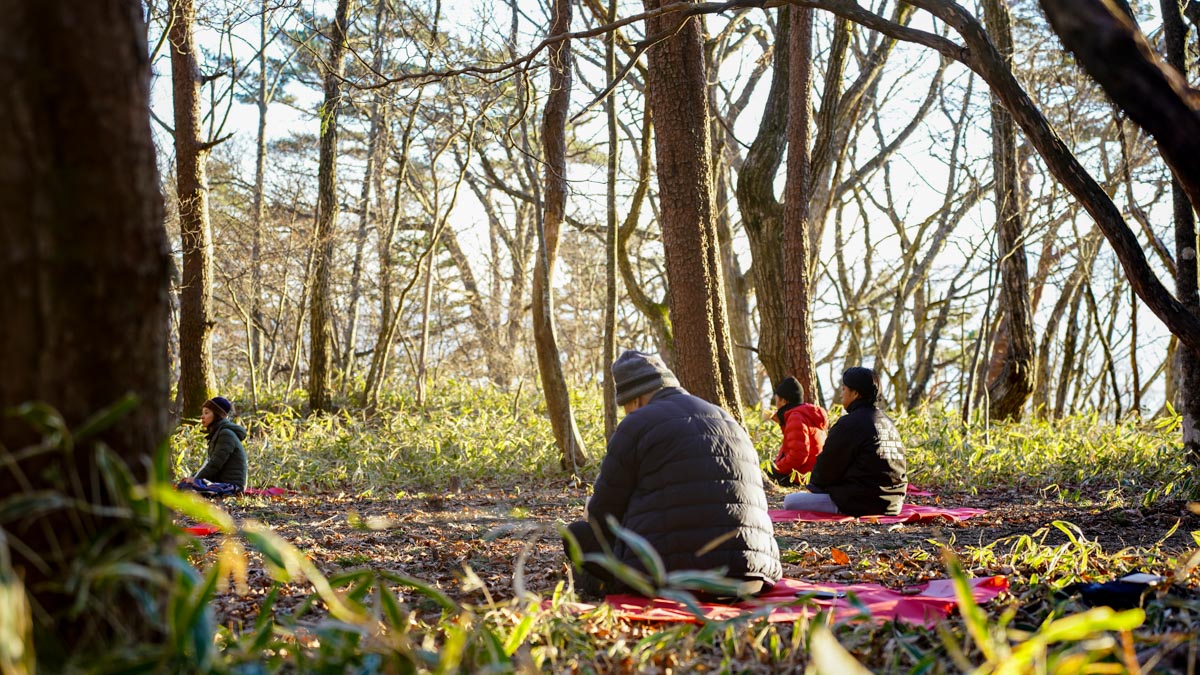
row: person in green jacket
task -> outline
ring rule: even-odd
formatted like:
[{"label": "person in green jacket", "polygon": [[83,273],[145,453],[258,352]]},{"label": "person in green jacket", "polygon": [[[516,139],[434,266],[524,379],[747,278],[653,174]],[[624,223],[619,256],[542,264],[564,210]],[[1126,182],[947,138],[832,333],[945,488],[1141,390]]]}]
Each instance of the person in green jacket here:
[{"label": "person in green jacket", "polygon": [[208,442],[206,462],[193,476],[184,479],[177,485],[181,489],[187,489],[210,495],[227,495],[244,492],[247,480],[247,455],[242,442],[247,436],[246,429],[228,419],[233,410],[232,403],[226,398],[218,396],[206,401],[202,406],[201,422],[206,430],[205,434]]}]

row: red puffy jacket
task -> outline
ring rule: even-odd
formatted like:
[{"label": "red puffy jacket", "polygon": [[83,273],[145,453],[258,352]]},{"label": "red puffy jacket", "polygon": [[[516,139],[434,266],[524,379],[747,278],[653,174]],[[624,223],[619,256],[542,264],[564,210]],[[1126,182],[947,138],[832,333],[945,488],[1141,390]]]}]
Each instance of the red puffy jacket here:
[{"label": "red puffy jacket", "polygon": [[803,403],[787,409],[783,411],[783,439],[780,450],[773,463],[776,472],[785,475],[790,475],[794,471],[804,474],[811,472],[819,454],[823,450],[828,428],[828,414],[823,408],[809,403]]}]

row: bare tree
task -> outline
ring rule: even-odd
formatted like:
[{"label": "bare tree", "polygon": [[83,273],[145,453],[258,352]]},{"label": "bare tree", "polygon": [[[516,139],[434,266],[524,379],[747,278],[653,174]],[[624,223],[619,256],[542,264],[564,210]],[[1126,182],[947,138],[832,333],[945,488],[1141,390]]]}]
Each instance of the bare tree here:
[{"label": "bare tree", "polygon": [[[545,170],[545,203],[542,225],[538,232],[539,253],[534,265],[533,296],[534,338],[543,390],[547,404],[547,411],[562,458],[562,466],[575,474],[586,461],[586,451],[571,409],[569,393],[563,371],[556,337],[552,288],[552,273],[557,251],[559,232],[564,216],[567,187],[566,182],[566,145],[565,130],[571,87],[570,41],[564,39],[550,49],[551,79],[541,132]],[[568,33],[571,25],[571,0],[555,0],[549,33],[555,35]]]},{"label": "bare tree", "polygon": [[[1200,293],[1197,289],[1196,232],[1192,211],[1200,204],[1200,104],[1189,87],[1184,73],[1160,63],[1128,16],[1096,1],[1042,0],[1042,5],[1055,31],[1086,70],[1130,118],[1157,140],[1160,154],[1173,173],[1176,183],[1174,193],[1186,196],[1191,208],[1180,197],[1173,198],[1176,240],[1176,301],[1159,283],[1142,258],[1139,265],[1132,267],[1124,254],[1120,258],[1135,290],[1185,346],[1178,351],[1192,353],[1180,357],[1180,391],[1184,449],[1191,462],[1200,464],[1200,331]],[[1184,33],[1177,7],[1164,6],[1169,58],[1182,65]]]},{"label": "bare tree", "polygon": [[[998,250],[1001,283],[1000,300],[1004,315],[1001,326],[1003,348],[1000,370],[988,385],[990,416],[997,419],[1019,419],[1025,403],[1033,391],[1036,377],[1034,370],[1034,343],[1032,313],[1030,305],[1028,269],[1024,243],[1023,207],[1018,175],[1016,129],[1012,117],[999,98],[993,92],[991,100],[993,163]],[[1013,62],[1012,18],[1005,0],[985,0],[984,9],[989,35],[1010,70]]]}]

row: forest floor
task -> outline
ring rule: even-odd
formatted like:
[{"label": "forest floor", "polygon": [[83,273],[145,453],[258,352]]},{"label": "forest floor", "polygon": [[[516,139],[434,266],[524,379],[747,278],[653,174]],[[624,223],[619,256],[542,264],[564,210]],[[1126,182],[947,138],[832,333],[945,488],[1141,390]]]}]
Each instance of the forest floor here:
[{"label": "forest floor", "polygon": [[[221,503],[236,520],[258,520],[302,550],[328,576],[366,568],[398,572],[430,582],[456,601],[479,604],[513,597],[515,576],[520,574],[525,588],[548,597],[558,583],[568,578],[561,541],[554,524],[579,519],[589,491],[586,485],[563,479],[534,488],[512,485],[462,487],[451,483],[441,492],[376,497],[342,494],[296,494],[281,498],[239,497]],[[913,503],[983,508],[989,512],[960,523],[927,523],[884,525],[853,523],[778,523],[776,528],[788,577],[824,581],[870,581],[895,588],[946,575],[938,548],[946,543],[969,562],[968,549],[993,546],[1002,552],[1023,535],[1031,536],[1050,547],[1069,541],[1065,532],[1049,525],[1057,520],[1075,524],[1084,537],[1109,555],[1154,548],[1164,555],[1182,560],[1195,545],[1190,531],[1200,529],[1200,516],[1190,513],[1182,501],[1161,500],[1149,508],[1112,508],[1082,492],[1067,502],[1057,492],[1002,489],[972,495],[954,494],[910,498]],[[240,595],[232,589],[218,596],[214,608],[218,622],[236,631],[251,624],[272,581],[257,552],[249,552],[248,593]],[[287,585],[275,603],[277,613],[296,609],[312,589],[304,585]],[[222,538],[218,535],[201,538],[200,559],[216,556]],[[420,609],[436,610],[432,602],[415,592],[401,598]],[[466,565],[485,583],[486,592],[463,582]],[[1011,568],[968,567],[975,576],[1012,573]],[[767,494],[771,508],[781,508],[784,491],[772,487]]]}]

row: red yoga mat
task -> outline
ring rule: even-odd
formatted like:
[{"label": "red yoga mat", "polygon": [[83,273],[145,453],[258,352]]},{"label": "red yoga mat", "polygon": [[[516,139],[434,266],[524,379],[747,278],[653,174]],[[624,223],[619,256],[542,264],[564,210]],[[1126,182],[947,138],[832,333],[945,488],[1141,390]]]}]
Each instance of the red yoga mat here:
[{"label": "red yoga mat", "polygon": [[284,496],[292,494],[297,494],[297,492],[289,489],[278,487],[269,487],[265,488],[246,488],[243,493],[247,495],[272,496]]},{"label": "red yoga mat", "polygon": [[[875,584],[854,584],[816,583],[784,578],[767,593],[748,601],[734,605],[698,603],[704,618],[698,617],[681,603],[663,599],[649,599],[634,595],[610,595],[605,600],[619,618],[644,621],[698,623],[702,620],[726,620],[756,612],[765,612],[765,619],[771,622],[788,622],[820,612],[831,612],[834,623],[863,620],[879,623],[894,621],[931,627],[950,615],[957,606],[952,580],[940,579],[898,591]],[[1007,577],[994,576],[969,580],[972,596],[978,604],[989,601],[1008,589]],[[582,612],[593,609],[595,605],[573,602],[572,608]],[[805,593],[821,593],[840,597],[801,598]]]},{"label": "red yoga mat", "polygon": [[810,511],[778,510],[769,511],[772,522],[791,522],[795,521],[816,522],[849,522],[853,521],[884,524],[897,523],[928,522],[940,520],[948,520],[954,522],[960,522],[975,516],[987,513],[985,509],[967,508],[951,508],[936,506],[917,505],[905,503],[898,515],[875,515],[856,517],[843,514],[834,514]]}]

